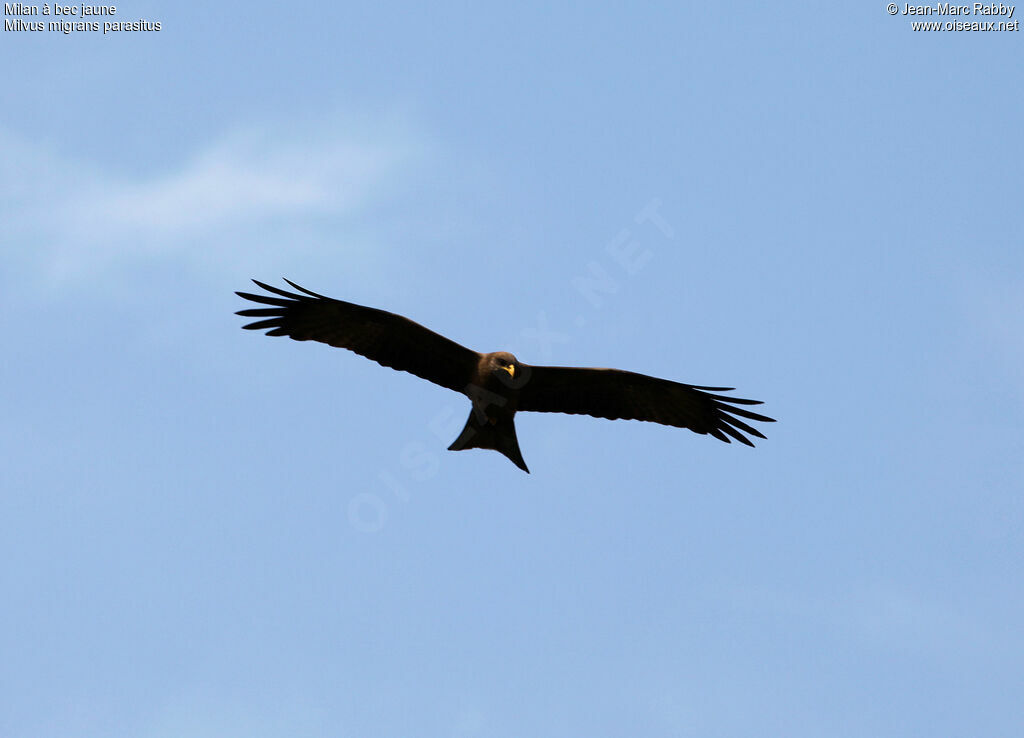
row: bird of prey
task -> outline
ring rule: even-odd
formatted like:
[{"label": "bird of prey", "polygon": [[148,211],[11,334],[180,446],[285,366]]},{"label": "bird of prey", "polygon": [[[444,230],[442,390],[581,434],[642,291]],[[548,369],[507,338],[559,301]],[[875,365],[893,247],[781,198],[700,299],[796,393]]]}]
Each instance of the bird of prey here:
[{"label": "bird of prey", "polygon": [[764,435],[744,421],[771,422],[775,420],[743,408],[762,402],[716,394],[733,388],[694,386],[617,369],[532,366],[521,362],[509,352],[477,353],[402,316],[319,295],[286,279],[297,294],[253,280],[270,294],[235,293],[244,299],[271,307],[244,309],[236,314],[259,319],[242,327],[251,330],[267,330],[267,336],[286,336],[299,341],[312,340],[353,351],[384,366],[409,373],[467,396],[473,404],[464,428],[448,450],[477,448],[497,450],[528,474],[516,436],[514,417],[517,411],[554,412],[588,415],[608,419],[635,419],[688,429],[729,443],[731,438],[753,447],[747,435],[764,439]]}]

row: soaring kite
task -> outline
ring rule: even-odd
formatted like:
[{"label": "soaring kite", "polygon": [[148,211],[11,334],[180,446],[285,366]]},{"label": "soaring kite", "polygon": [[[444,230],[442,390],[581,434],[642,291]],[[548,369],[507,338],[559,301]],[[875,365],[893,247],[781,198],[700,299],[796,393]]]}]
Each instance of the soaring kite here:
[{"label": "soaring kite", "polygon": [[252,330],[267,330],[266,336],[287,336],[300,341],[313,340],[354,352],[392,369],[404,371],[468,396],[473,405],[464,428],[448,450],[476,448],[497,450],[527,473],[515,431],[514,418],[517,411],[554,412],[588,415],[601,418],[642,420],[688,429],[729,443],[731,438],[749,446],[754,446],[745,434],[764,439],[763,434],[743,421],[771,422],[775,420],[740,407],[763,404],[758,401],[713,394],[733,388],[694,386],[615,369],[530,366],[519,361],[510,352],[477,353],[400,315],[325,297],[286,280],[300,295],[252,280],[271,295],[236,292],[242,298],[272,307],[241,310],[236,314],[260,319],[242,327]]}]

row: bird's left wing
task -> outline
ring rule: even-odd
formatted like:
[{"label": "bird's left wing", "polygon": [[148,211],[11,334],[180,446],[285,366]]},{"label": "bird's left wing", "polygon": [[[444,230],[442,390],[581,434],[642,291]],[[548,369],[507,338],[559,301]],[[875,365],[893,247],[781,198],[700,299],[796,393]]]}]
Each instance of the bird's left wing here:
[{"label": "bird's left wing", "polygon": [[312,340],[352,351],[388,367],[409,373],[461,393],[470,381],[480,357],[477,353],[400,315],[329,298],[310,291],[290,281],[284,280],[301,294],[293,293],[253,280],[260,287],[273,295],[236,292],[245,299],[273,307],[242,310],[237,315],[261,319],[242,327],[251,330],[267,329],[267,336],[287,336],[299,341]]},{"label": "bird's left wing", "polygon": [[749,446],[753,445],[745,434],[761,438],[765,436],[740,418],[761,422],[775,422],[770,418],[735,405],[759,405],[760,401],[737,398],[712,393],[730,391],[731,388],[693,386],[617,369],[529,366],[524,374],[524,383],[519,392],[518,410],[583,414],[610,419],[633,419],[686,428],[701,434],[709,434],[727,443],[732,438]]}]

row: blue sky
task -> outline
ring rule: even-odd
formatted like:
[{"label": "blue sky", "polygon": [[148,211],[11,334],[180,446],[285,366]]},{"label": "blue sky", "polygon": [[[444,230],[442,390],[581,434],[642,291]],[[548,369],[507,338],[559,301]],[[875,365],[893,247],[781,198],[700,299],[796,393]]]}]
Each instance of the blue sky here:
[{"label": "blue sky", "polygon": [[[1020,33],[917,33],[881,4],[558,5],[253,3],[244,5],[135,2],[118,7],[118,19],[161,21],[158,34],[2,34],[0,60],[9,73],[0,91],[0,315],[8,349],[0,371],[2,482],[0,497],[0,734],[14,738],[129,736],[1012,736],[1024,730],[1024,598],[1019,569],[1024,556],[1024,297],[1021,48]],[[620,367],[695,384],[735,386],[778,420],[755,450],[652,424],[529,413],[516,418],[529,476],[494,452],[446,452],[469,410],[465,398],[340,350],[242,332],[235,290],[284,276],[329,295],[402,313],[477,350],[511,349],[525,363]],[[605,291],[580,290],[586,276],[601,275]]]}]

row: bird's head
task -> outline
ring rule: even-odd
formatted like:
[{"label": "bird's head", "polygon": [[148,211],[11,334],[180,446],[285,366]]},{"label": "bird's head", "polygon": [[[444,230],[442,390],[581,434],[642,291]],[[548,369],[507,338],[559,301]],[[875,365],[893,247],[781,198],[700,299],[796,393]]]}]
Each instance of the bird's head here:
[{"label": "bird's head", "polygon": [[509,384],[509,379],[515,380],[518,367],[518,362],[515,356],[508,352],[496,352],[490,355],[490,373],[494,376],[498,377],[503,383]]}]

